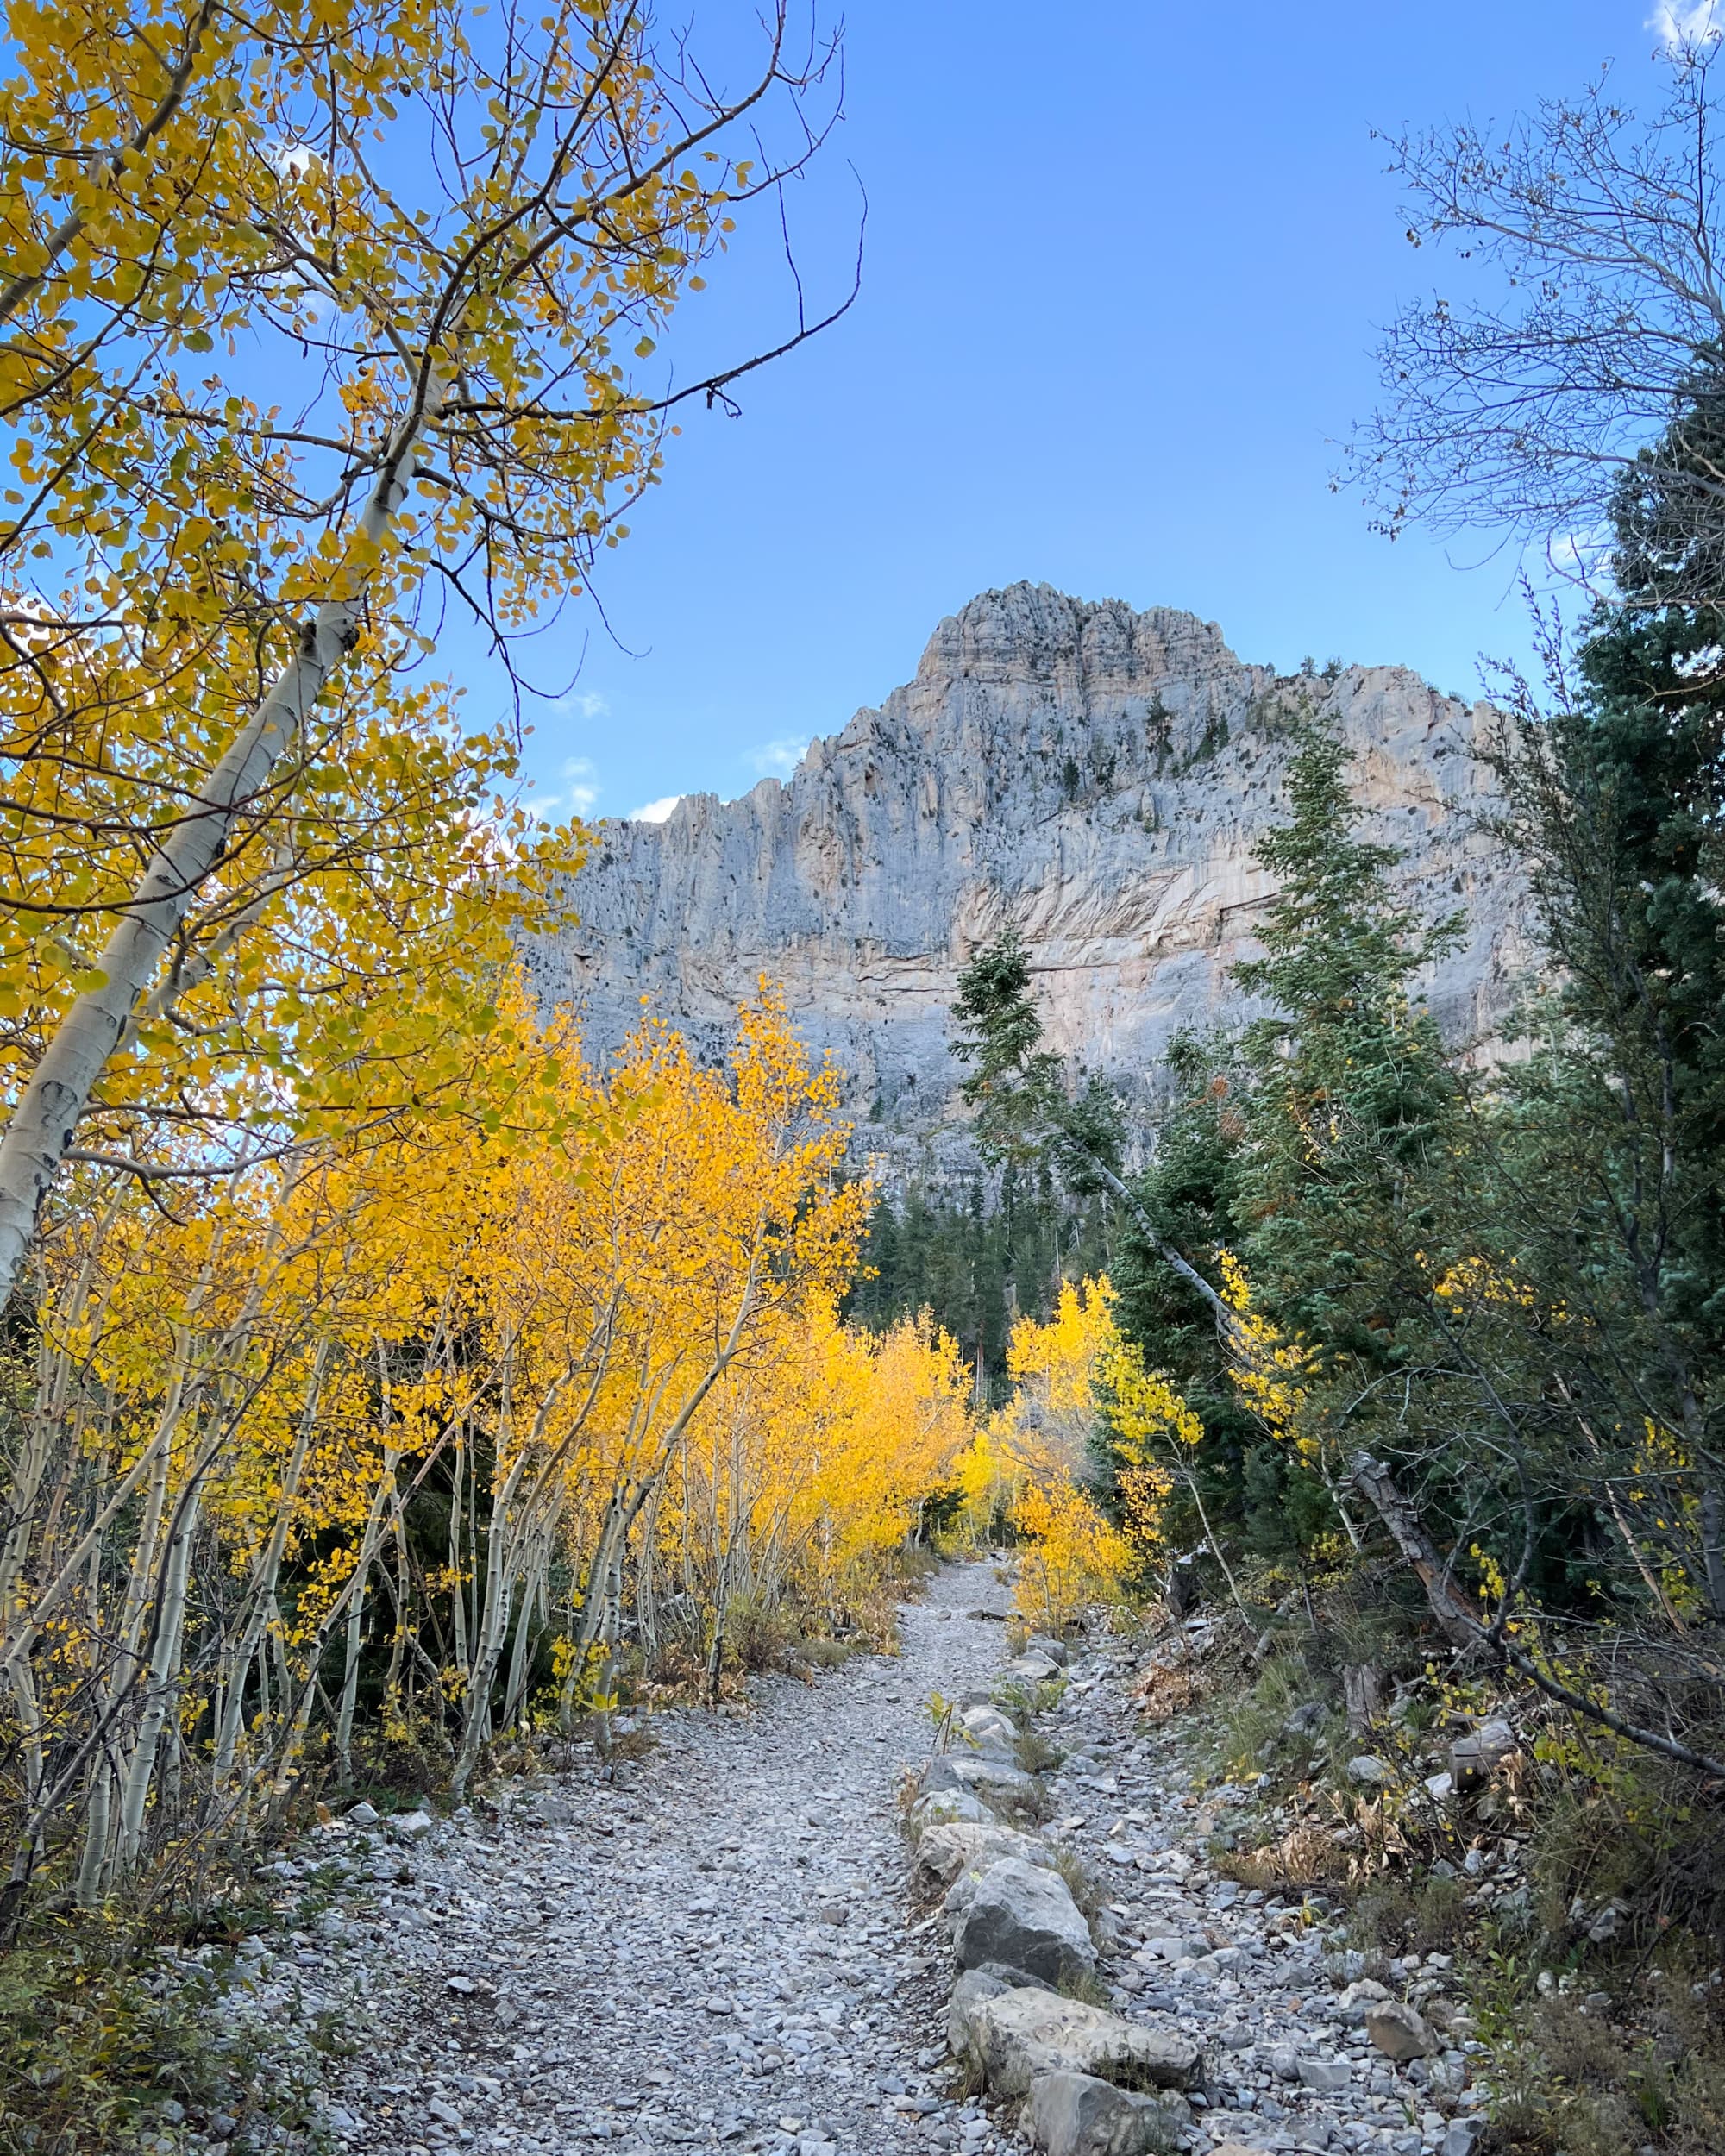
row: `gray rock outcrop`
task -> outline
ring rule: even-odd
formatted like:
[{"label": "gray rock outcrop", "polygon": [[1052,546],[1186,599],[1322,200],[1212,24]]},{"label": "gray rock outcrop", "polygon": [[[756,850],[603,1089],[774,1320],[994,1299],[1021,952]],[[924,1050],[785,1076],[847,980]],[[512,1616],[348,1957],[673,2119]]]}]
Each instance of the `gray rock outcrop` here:
[{"label": "gray rock outcrop", "polygon": [[1400,849],[1399,894],[1430,918],[1465,907],[1467,935],[1427,984],[1431,1006],[1452,1037],[1490,1036],[1526,958],[1520,880],[1497,845],[1472,828],[1489,783],[1474,755],[1490,722],[1489,708],[1444,696],[1404,668],[1373,666],[1291,679],[1238,660],[1215,625],[1170,609],[1082,601],[1025,583],[980,596],[936,629],[913,680],[810,749],[788,782],[767,778],[739,801],[687,795],[663,824],[605,821],[574,893],[581,925],[525,953],[541,998],[580,1010],[592,1052],[607,1053],[638,1019],[643,994],[706,1055],[718,1052],[762,975],[782,984],[801,1032],[847,1072],[862,1150],[904,1164],[932,1139],[936,1160],[969,1154],[953,1116],[949,1013],[959,968],[1010,918],[1029,943],[1051,1047],[1145,1098],[1172,1034],[1241,1008],[1229,970],[1245,952],[1270,882],[1251,856],[1256,841],[1281,817],[1291,729],[1302,705],[1314,706],[1343,732],[1370,833]]},{"label": "gray rock outcrop", "polygon": [[977,1996],[956,1991],[950,2020],[954,2048],[976,2068],[987,2087],[1001,2096],[1024,2096],[1038,2075],[1069,2071],[1133,2086],[1189,2089],[1202,2078],[1202,2058],[1200,2045],[1182,2036],[1158,2031],[1082,2002],[1035,1990],[1013,1989]]}]

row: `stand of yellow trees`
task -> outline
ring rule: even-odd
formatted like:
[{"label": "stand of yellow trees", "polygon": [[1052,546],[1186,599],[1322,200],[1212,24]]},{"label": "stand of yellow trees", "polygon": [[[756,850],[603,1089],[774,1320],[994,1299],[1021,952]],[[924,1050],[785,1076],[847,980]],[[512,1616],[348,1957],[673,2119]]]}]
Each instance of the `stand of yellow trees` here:
[{"label": "stand of yellow trees", "polygon": [[[1113,1316],[1113,1288],[1105,1278],[1063,1286],[1049,1322],[1022,1318],[1013,1327],[1007,1353],[1014,1394],[980,1429],[957,1469],[965,1518],[974,1533],[1003,1525],[1017,1540],[1016,1600],[1020,1614],[1032,1626],[1056,1630],[1093,1605],[1120,1606],[1141,1597],[1161,1547],[1164,1501],[1202,1434],[1198,1420],[1160,1374],[1150,1371]],[[1096,1493],[1103,1486],[1117,1495],[1118,1520],[1103,1509]]]},{"label": "stand of yellow trees", "polygon": [[[360,1142],[329,1141],[174,1198],[101,1172],[41,1250],[33,1321],[9,1369],[21,1433],[0,1575],[12,1897],[49,1876],[91,1902],[267,1826],[307,1777],[348,1779],[391,1743],[426,1747],[459,1794],[494,1739],[608,1713],[624,1654],[718,1685],[731,1628],[789,1601],[835,1625],[969,1439],[969,1378],[952,1342],[921,1324],[863,1337],[837,1321],[873,1194],[838,1175],[848,1131],[835,1116],[836,1075],[812,1065],[773,1000],[743,1012],[729,1069],[698,1069],[678,1036],[649,1021],[604,1072],[585,1064],[572,1035],[507,1002],[467,1069],[467,1114],[399,1119]],[[530,1130],[491,1114],[528,1091],[549,1112]]]}]

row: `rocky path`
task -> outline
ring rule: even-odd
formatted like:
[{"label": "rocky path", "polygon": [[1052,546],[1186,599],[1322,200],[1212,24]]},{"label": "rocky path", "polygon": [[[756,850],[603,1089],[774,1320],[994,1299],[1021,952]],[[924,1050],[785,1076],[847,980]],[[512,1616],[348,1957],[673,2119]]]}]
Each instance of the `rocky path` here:
[{"label": "rocky path", "polygon": [[307,1937],[359,1969],[382,2039],[352,2063],[331,2118],[346,2146],[402,2156],[458,2146],[545,2156],[597,2140],[651,2152],[681,2146],[869,2156],[946,2146],[982,2153],[994,2144],[983,2115],[938,2092],[948,1973],[944,1938],[906,1927],[910,1864],[897,1814],[900,1775],[930,1751],[929,1695],[987,1685],[1003,1658],[1002,1626],[967,1614],[1007,1601],[987,1565],[951,1566],[901,1619],[902,1654],[858,1659],[810,1685],[779,1679],[756,1685],[756,1712],[736,1720],[695,1711],[658,1717],[656,1749],[612,1788],[570,1776],[548,1789],[380,1846],[369,1858],[370,1908],[329,1917]]},{"label": "rocky path", "polygon": [[[1006,1667],[1005,1590],[988,1564],[950,1566],[901,1617],[901,1655],[860,1658],[813,1682],[757,1682],[749,1714],[677,1712],[656,1718],[654,1749],[606,1784],[587,1772],[508,1786],[442,1822],[423,1812],[385,1822],[362,1806],[273,1862],[285,1931],[247,1940],[224,1980],[230,2019],[279,2034],[313,2072],[255,2082],[238,2115],[184,2120],[155,2144],[161,2156],[260,2156],[336,2145],[348,2156],[431,2156],[439,2150],[563,2156],[596,2141],[641,2156],[685,2147],[768,2156],[988,2156],[1032,2142],[1047,2156],[1120,2156],[1183,2148],[1188,2156],[1472,2156],[1486,2093],[1473,2079],[1484,2062],[1445,1956],[1365,1956],[1323,1898],[1244,1889],[1218,1858],[1256,1802],[1256,1791],[1197,1778],[1187,1732],[1145,1726],[1132,1684],[1141,1662],[1105,1637]],[[951,1749],[931,1758],[932,1692],[962,1707]],[[925,1790],[906,1826],[898,1801],[909,1767]],[[990,1695],[1040,1734],[1029,1755]],[[1050,1764],[1033,1782],[1022,1767],[1038,1751]],[[1088,1926],[1063,1881],[1084,1891]]]}]

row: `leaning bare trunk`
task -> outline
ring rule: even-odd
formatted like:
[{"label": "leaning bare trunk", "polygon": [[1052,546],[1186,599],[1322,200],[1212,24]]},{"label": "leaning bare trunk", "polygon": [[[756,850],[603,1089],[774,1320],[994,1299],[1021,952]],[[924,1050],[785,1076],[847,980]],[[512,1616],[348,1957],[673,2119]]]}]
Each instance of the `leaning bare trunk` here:
[{"label": "leaning bare trunk", "polygon": [[1459,1646],[1477,1645],[1501,1664],[1509,1664],[1541,1691],[1579,1715],[1644,1748],[1713,1777],[1725,1778],[1725,1763],[1659,1733],[1639,1726],[1557,1678],[1510,1639],[1501,1626],[1488,1626],[1479,1620],[1442,1565],[1414,1509],[1383,1463],[1363,1451],[1352,1456],[1348,1476],[1373,1505],[1402,1555],[1421,1581],[1430,1606],[1446,1635]]},{"label": "leaning bare trunk", "polygon": [[[0,1302],[10,1296],[41,1208],[99,1078],[200,890],[223,856],[236,824],[252,812],[328,680],[358,638],[364,598],[364,581],[351,595],[326,601],[301,629],[297,651],[154,853],[95,966],[100,983],[76,997],[51,1037],[0,1141]],[[442,376],[428,373],[414,411],[398,430],[355,534],[361,549],[376,555],[405,498],[415,449],[442,400]]]}]

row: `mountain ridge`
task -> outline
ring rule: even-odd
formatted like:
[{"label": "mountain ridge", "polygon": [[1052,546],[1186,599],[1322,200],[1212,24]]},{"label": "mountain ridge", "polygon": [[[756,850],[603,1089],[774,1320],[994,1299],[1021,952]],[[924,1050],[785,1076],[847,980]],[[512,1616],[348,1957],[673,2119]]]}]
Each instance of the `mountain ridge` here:
[{"label": "mountain ridge", "polygon": [[961,1164],[968,1150],[955,1109],[948,1011],[965,960],[1012,918],[1028,944],[1052,1049],[1115,1079],[1131,1106],[1154,1099],[1161,1056],[1175,1031],[1245,1012],[1230,977],[1273,884],[1251,850],[1283,812],[1281,779],[1295,719],[1308,709],[1336,726],[1347,743],[1367,832],[1397,848],[1396,894],[1433,918],[1462,906],[1466,933],[1427,984],[1432,1008],[1451,1038],[1490,1038],[1502,1020],[1527,955],[1522,881],[1477,820],[1492,797],[1488,771],[1475,755],[1491,726],[1491,707],[1444,697],[1408,668],[1368,666],[1289,677],[1236,658],[1217,625],[1177,610],[1080,600],[1025,582],[978,596],[936,627],[913,680],[811,746],[788,780],[765,779],[736,800],[688,794],[663,823],[603,822],[574,890],[580,925],[529,947],[526,964],[539,997],[579,1012],[591,1053],[608,1053],[637,1020],[643,995],[705,1055],[717,1053],[762,975],[781,985],[803,1036],[844,1067],[863,1145]]}]

